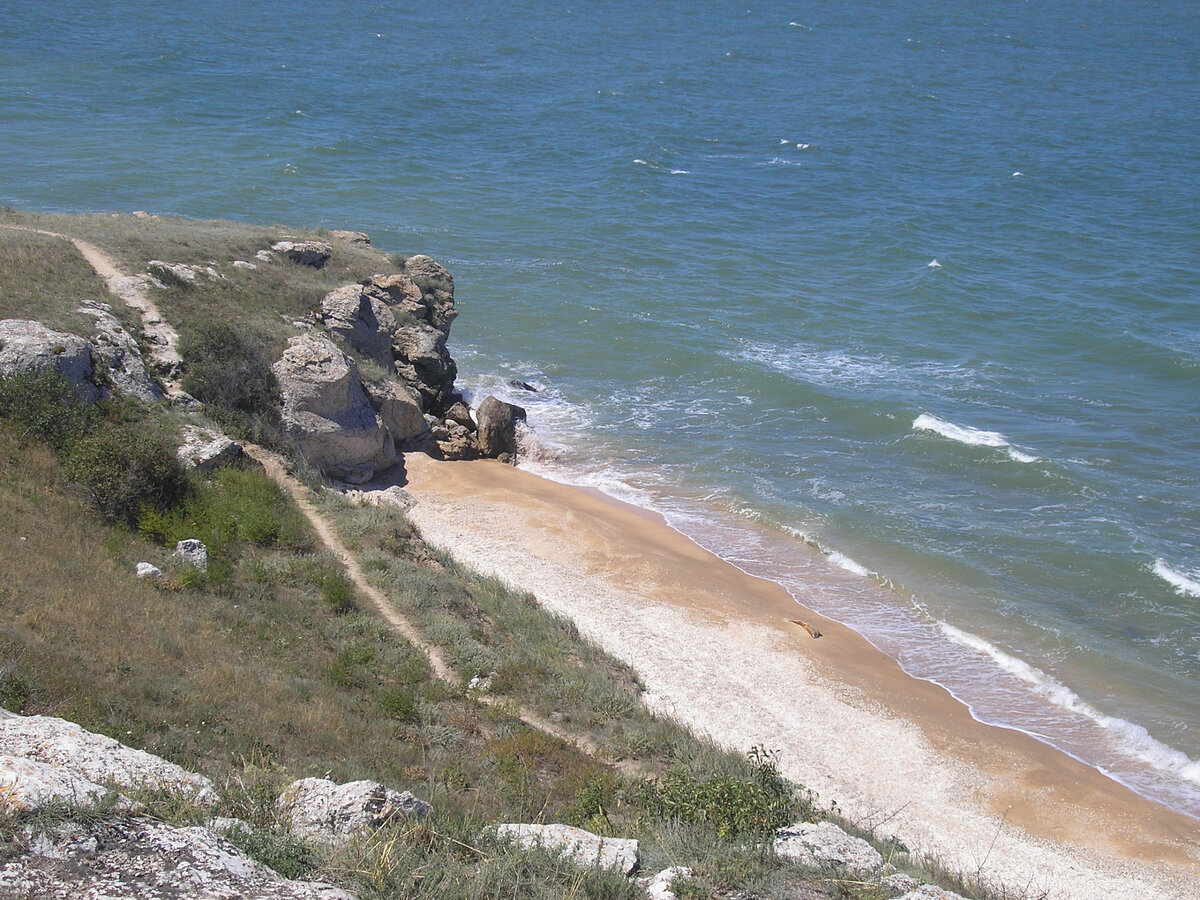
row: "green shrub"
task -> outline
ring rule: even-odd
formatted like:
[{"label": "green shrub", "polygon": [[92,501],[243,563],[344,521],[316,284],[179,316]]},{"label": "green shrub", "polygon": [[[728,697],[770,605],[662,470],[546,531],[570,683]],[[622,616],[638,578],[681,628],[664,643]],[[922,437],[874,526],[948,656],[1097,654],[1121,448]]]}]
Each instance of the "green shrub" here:
[{"label": "green shrub", "polygon": [[161,436],[131,424],[121,424],[97,430],[70,445],[63,470],[68,480],[81,486],[88,498],[107,522],[134,526],[147,510],[165,512],[180,503],[191,490],[191,481],[172,444]]},{"label": "green shrub", "polygon": [[356,607],[353,596],[352,586],[343,572],[332,572],[327,574],[321,579],[320,588],[322,598],[336,613],[343,614],[354,611]]},{"label": "green shrub", "polygon": [[394,686],[380,691],[377,699],[385,715],[402,723],[412,723],[420,720],[418,700],[409,690],[401,686]]},{"label": "green shrub", "polygon": [[67,378],[56,370],[34,374],[20,374],[0,379],[0,418],[32,433],[56,450],[61,452],[73,441],[91,430],[100,417],[96,407],[83,401]]},{"label": "green shrub", "polygon": [[723,837],[734,837],[745,834],[765,835],[800,819],[812,819],[814,812],[813,795],[798,790],[779,773],[770,754],[756,747],[748,756],[749,772],[745,776],[727,773],[702,776],[683,766],[676,767],[659,783],[646,786],[646,805],[661,818],[691,824],[707,825]]},{"label": "green shrub", "polygon": [[279,439],[279,385],[272,371],[270,356],[264,341],[258,336],[238,329],[224,322],[212,322],[180,341],[180,349],[185,365],[185,374],[181,382],[183,389],[208,405],[211,414],[231,429],[253,440],[271,443]]}]

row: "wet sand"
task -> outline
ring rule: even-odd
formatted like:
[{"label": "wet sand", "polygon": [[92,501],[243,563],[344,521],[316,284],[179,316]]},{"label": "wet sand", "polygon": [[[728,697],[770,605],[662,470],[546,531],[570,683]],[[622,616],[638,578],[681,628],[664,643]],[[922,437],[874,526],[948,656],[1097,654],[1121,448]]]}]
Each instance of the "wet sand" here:
[{"label": "wet sand", "polygon": [[[536,595],[544,605],[573,619],[584,634],[635,668],[647,686],[647,703],[740,751],[760,744],[779,751],[780,770],[836,804],[848,819],[900,837],[908,846],[1019,895],[1064,898],[1200,898],[1200,822],[1146,800],[1082,763],[1019,732],[978,723],[944,688],[912,677],[856,633],[801,606],[779,585],[754,577],[710,554],[651,513],[588,490],[564,485],[491,461],[447,463],[412,454],[406,456],[407,489],[419,502],[409,514],[428,540],[472,567]],[[816,640],[793,620],[803,620],[823,633]]]}]

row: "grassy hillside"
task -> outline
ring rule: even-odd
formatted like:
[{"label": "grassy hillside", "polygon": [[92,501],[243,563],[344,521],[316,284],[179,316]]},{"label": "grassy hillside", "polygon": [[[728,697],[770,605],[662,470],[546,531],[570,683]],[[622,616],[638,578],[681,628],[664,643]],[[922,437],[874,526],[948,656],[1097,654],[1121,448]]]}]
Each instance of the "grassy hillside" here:
[{"label": "grassy hillside", "polygon": [[[569,822],[600,833],[641,838],[644,871],[689,864],[699,875],[678,893],[684,896],[888,897],[896,893],[834,871],[811,872],[775,858],[764,839],[778,825],[817,815],[817,798],[779,778],[766,751],[747,756],[722,750],[644,708],[636,675],[527,597],[465,570],[426,547],[398,509],[356,508],[329,491],[318,505],[372,580],[456,669],[458,681],[437,679],[423,653],[392,631],[349,582],[341,562],[326,550],[292,500],[253,462],[204,476],[179,472],[152,450],[166,445],[188,413],[114,401],[83,410],[52,382],[12,379],[0,384],[0,520],[0,705],[21,713],[61,716],[206,774],[222,786],[224,809],[256,826],[241,843],[285,874],[336,879],[363,897],[637,897],[636,884],[609,874],[578,871],[543,853],[505,853],[478,836],[486,822]],[[231,266],[280,238],[308,235],[276,227],[103,216],[37,216],[5,210],[0,220],[66,232],[101,246],[135,273],[151,259],[216,265],[226,279],[162,290],[159,306],[187,341],[216,319],[261,337],[267,357],[283,346],[293,319],[307,315],[331,287],[393,268],[384,253],[342,241],[322,272],[276,261],[248,269]],[[333,855],[295,844],[276,825],[272,798],[284,782],[311,774],[343,781],[368,777],[428,799],[437,811],[430,824],[397,829]],[[77,298],[100,298],[103,288],[64,241],[0,230],[0,249],[19,265],[0,269],[0,316],[43,319],[53,327],[85,329],[71,314]],[[205,540],[213,559],[205,575],[172,562],[173,544],[186,536]],[[520,721],[519,706],[581,737],[570,743]],[[167,574],[161,582],[133,577],[137,561],[154,562]],[[493,675],[487,704],[466,683],[475,675]],[[117,515],[104,500],[124,490]]]}]

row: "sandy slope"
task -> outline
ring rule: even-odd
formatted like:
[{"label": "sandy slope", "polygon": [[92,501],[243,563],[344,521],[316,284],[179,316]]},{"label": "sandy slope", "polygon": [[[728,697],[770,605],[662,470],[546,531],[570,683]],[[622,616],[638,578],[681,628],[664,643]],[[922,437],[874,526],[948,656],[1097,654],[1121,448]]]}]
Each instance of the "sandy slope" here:
[{"label": "sandy slope", "polygon": [[[849,815],[957,867],[1008,887],[1014,896],[1158,898],[1200,897],[1200,823],[1145,800],[1082,764],[1017,732],[981,725],[941,688],[912,678],[852,631],[798,607],[782,589],[718,560],[645,511],[492,462],[442,463],[412,454],[406,458],[409,491],[420,501],[410,515],[428,539],[474,567],[536,594],[547,606],[571,616],[585,633],[637,669],[648,688],[648,701],[736,749],[762,744],[780,751],[780,767]],[[799,618],[817,625],[824,635],[817,641],[788,620]]]}]

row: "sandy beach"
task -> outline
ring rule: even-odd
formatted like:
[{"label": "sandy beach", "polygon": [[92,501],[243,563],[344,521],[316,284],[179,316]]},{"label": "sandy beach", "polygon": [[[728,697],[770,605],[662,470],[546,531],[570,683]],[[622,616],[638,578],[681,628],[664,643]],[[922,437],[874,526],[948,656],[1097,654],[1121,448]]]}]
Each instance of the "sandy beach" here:
[{"label": "sandy beach", "polygon": [[[646,701],[728,746],[744,751],[757,744],[778,751],[781,771],[815,791],[851,820],[901,838],[906,844],[1022,897],[1083,898],[1179,898],[1200,896],[1200,823],[1143,798],[1070,757],[1021,733],[978,723],[945,689],[911,677],[858,634],[799,605],[778,585],[749,575],[705,551],[652,513],[584,489],[567,486],[494,462],[447,463],[412,454],[406,457],[407,489],[418,502],[410,515],[430,543],[450,550],[460,561],[537,596],[544,605],[573,619],[585,634],[636,669],[647,687]],[[793,620],[812,624],[823,635],[816,640]]]}]

